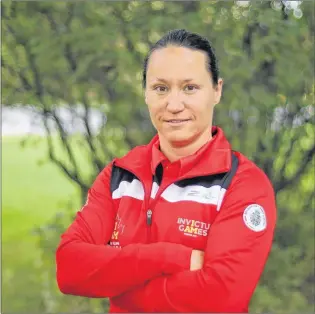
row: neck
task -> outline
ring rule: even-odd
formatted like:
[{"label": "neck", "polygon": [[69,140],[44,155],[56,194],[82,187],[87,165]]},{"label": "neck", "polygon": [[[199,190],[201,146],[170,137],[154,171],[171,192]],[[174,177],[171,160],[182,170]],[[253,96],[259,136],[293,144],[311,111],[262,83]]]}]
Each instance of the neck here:
[{"label": "neck", "polygon": [[160,148],[163,154],[167,157],[170,162],[173,162],[187,156],[193,155],[196,152],[213,138],[212,137],[211,129],[212,128],[208,129],[193,140],[188,143],[171,143],[166,140],[166,139],[160,136],[159,138],[160,140]]}]

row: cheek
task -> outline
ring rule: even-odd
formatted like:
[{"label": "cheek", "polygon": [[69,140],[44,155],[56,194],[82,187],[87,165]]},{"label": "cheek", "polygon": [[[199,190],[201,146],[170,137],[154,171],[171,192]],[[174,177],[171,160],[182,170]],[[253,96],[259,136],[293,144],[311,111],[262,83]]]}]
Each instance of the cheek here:
[{"label": "cheek", "polygon": [[203,92],[201,92],[188,99],[187,100],[188,105],[189,103],[189,108],[194,111],[196,115],[200,116],[206,114],[204,113],[208,112],[211,106],[211,99],[209,93]]},{"label": "cheek", "polygon": [[206,104],[202,106],[200,106],[200,102],[197,107],[197,103],[193,109],[192,107],[192,112],[195,117],[197,124],[201,127],[207,126],[212,120],[213,110],[213,106],[210,104]]},{"label": "cheek", "polygon": [[158,124],[162,115],[162,108],[156,104],[149,103],[148,105],[148,109],[149,111],[150,117],[154,125]]},{"label": "cheek", "polygon": [[203,113],[199,113],[199,115],[197,117],[198,125],[200,125],[202,127],[207,124],[208,124],[209,120],[210,121],[209,117],[209,113],[207,112],[201,112]]}]

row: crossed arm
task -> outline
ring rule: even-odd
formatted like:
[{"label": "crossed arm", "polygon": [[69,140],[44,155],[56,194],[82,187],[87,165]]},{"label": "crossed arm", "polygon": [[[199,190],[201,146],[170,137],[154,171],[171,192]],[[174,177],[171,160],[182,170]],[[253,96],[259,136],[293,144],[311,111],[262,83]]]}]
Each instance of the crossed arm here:
[{"label": "crossed arm", "polygon": [[[62,236],[61,241],[56,251],[57,283],[62,293],[90,297],[115,297],[142,284],[148,280],[167,274],[173,274],[177,272],[190,269],[192,249],[179,244],[171,243],[131,244],[121,249],[115,248],[103,244],[108,243],[113,231],[116,215],[109,191],[110,164],[96,179],[88,194],[88,201],[76,217],[74,221]],[[199,264],[193,258],[193,267]],[[193,256],[197,256],[195,252]]]},{"label": "crossed arm", "polygon": [[[110,297],[113,304],[117,303],[127,311],[144,312],[245,312],[252,294],[259,280],[271,248],[276,218],[276,212],[273,190],[268,180],[261,175],[244,174],[228,193],[215,222],[211,227],[203,260],[200,253],[179,244],[169,243],[132,244],[120,249],[104,246],[104,239],[109,239],[113,229],[115,217],[114,210],[107,205],[111,203],[110,195],[104,194],[104,187],[109,181],[109,171],[105,169],[100,175],[89,192],[89,202],[77,216],[75,220],[65,233],[57,250],[57,279],[60,290],[65,293],[91,297]],[[264,209],[267,227],[260,231],[254,231],[245,225],[243,216],[245,208],[253,204],[258,204]],[[99,208],[108,208],[105,213],[100,214]]]}]

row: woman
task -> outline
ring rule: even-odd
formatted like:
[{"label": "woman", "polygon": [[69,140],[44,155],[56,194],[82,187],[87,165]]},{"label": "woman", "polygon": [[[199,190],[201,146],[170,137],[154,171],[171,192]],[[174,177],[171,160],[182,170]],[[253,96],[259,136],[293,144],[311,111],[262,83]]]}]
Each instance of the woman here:
[{"label": "woman", "polygon": [[247,312],[250,300],[263,270],[271,248],[276,220],[276,208],[273,188],[264,172],[239,152],[233,152],[221,128],[212,126],[213,108],[220,100],[223,82],[219,77],[216,57],[210,44],[206,39],[184,30],[173,30],[155,44],[144,64],[143,81],[146,103],[157,134],[149,144],[132,149],[126,156],[114,160],[99,174],[89,192],[87,202],[64,234],[56,253],[58,286],[63,293],[91,297],[110,298],[110,312]]}]

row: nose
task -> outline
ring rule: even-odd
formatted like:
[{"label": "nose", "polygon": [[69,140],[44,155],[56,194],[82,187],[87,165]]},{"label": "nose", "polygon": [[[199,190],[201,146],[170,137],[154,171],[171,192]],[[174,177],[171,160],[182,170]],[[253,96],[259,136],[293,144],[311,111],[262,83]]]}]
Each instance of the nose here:
[{"label": "nose", "polygon": [[175,92],[170,93],[167,99],[167,110],[173,113],[176,113],[181,111],[185,109],[184,103],[181,98],[179,92],[173,91]]}]

